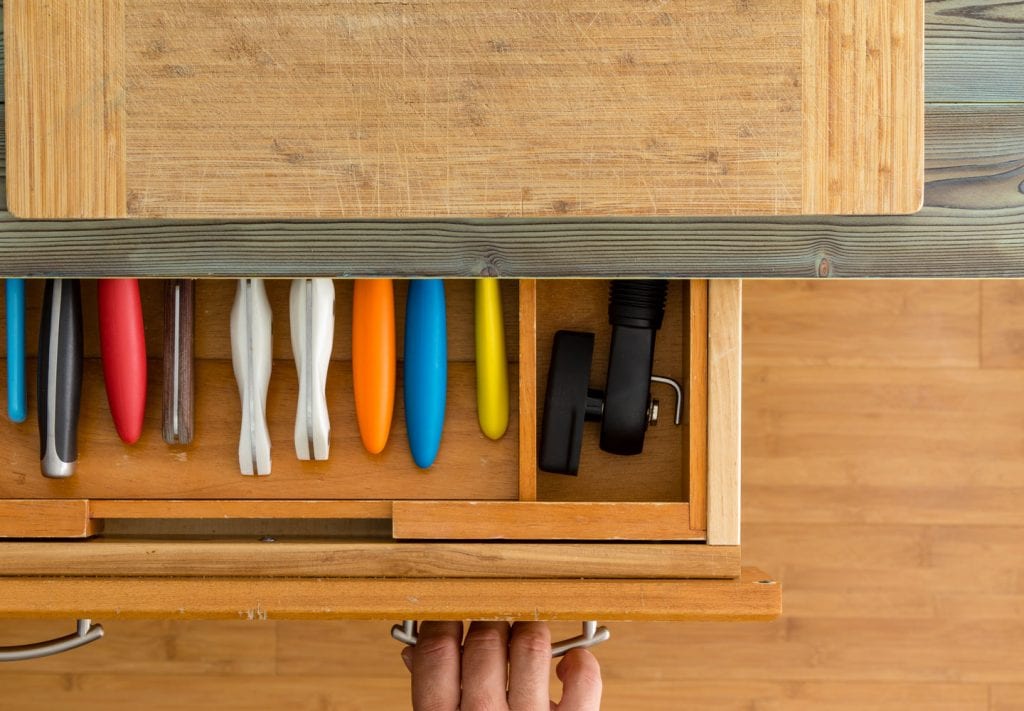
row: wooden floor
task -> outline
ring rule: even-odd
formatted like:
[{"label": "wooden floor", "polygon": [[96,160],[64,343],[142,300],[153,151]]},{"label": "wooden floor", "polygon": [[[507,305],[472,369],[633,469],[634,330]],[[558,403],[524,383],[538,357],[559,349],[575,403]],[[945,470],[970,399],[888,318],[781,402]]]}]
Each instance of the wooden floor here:
[{"label": "wooden floor", "polygon": [[[771,624],[614,624],[613,640],[598,651],[605,672],[607,709],[893,710],[920,709],[959,711],[1024,709],[1024,284],[1008,282],[747,282],[746,291],[744,454],[744,561],[774,572],[785,584],[785,617]],[[0,667],[0,709],[325,709],[399,709],[407,707],[407,675],[384,623],[110,623],[106,640],[87,649],[38,662]],[[0,644],[66,632],[52,622],[2,622]]]}]

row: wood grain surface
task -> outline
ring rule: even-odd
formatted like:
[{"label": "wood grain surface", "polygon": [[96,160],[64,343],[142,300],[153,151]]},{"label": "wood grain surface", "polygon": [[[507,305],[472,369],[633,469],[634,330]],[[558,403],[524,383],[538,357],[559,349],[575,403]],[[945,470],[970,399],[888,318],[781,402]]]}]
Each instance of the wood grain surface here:
[{"label": "wood grain surface", "polygon": [[261,577],[378,577],[429,578],[444,577],[475,578],[730,578],[740,574],[740,548],[665,544],[486,543],[402,542],[283,539],[257,546],[251,540],[222,537],[206,540],[184,540],[172,537],[147,539],[106,537],[73,546],[60,542],[24,542],[0,545],[0,568],[9,576],[49,576],[58,572],[67,576],[124,576],[128,570],[134,575],[164,577],[206,576],[249,578],[257,569]]},{"label": "wood grain surface", "polygon": [[705,530],[691,530],[689,503],[644,502],[519,502],[395,501],[393,508],[393,534],[396,539],[513,540],[593,540],[700,541],[705,539]]},{"label": "wood grain surface", "polygon": [[[1015,368],[1024,367],[1024,283],[1016,281],[994,281],[983,284],[979,297],[983,318],[980,325],[981,343],[981,363],[988,368]],[[993,318],[991,311],[996,311]],[[990,317],[984,318],[987,312]]]},{"label": "wood grain surface", "polygon": [[[19,149],[11,153],[10,182],[48,205],[10,203],[21,217],[74,216],[56,199],[68,189],[62,179],[87,192],[91,183],[60,174],[42,183],[24,158],[26,151],[50,155],[53,148],[41,122],[77,117],[83,101],[96,111],[95,87],[124,114],[121,161],[112,171],[128,185],[115,209],[87,216],[422,218],[911,212],[920,207],[923,91],[922,0],[797,0],[638,6],[623,0],[532,2],[512,8],[502,3],[438,0],[396,4],[331,0],[312,5],[291,0],[238,4],[157,0],[105,0],[95,3],[101,26],[58,33],[44,43],[28,32],[8,46],[9,104],[20,107],[28,86],[43,87],[52,97],[64,97],[62,63],[86,51],[121,59],[121,75],[91,66],[63,102],[58,98],[17,125]],[[12,29],[42,25],[29,0],[10,0],[6,7]],[[110,143],[105,131],[79,132],[87,152]],[[85,0],[63,0],[69,18]]]},{"label": "wood grain surface", "polygon": [[749,621],[774,619],[781,612],[781,586],[760,570],[745,567],[740,578],[687,580],[587,580],[489,579],[241,578],[146,578],[0,577],[0,619],[28,615],[53,619],[81,616],[110,619],[167,618],[167,610],[177,610],[179,619],[265,620],[278,619],[517,619],[611,619],[697,621]]},{"label": "wood grain surface", "polygon": [[521,280],[519,284],[519,421],[519,501],[535,501],[537,497],[537,421],[538,413],[536,361],[537,357],[537,286],[535,280]]},{"label": "wood grain surface", "polygon": [[21,538],[39,536],[65,538],[79,538],[91,536],[102,529],[102,523],[91,520],[89,512],[89,502],[81,499],[53,500],[42,502],[11,498],[0,500],[0,538]]},{"label": "wood grain surface", "polygon": [[81,1],[64,0],[42,3],[31,0],[7,0],[4,7],[5,54],[7,90],[14,100],[6,103],[7,126],[13,139],[7,143],[7,159],[11,168],[8,201],[13,213],[40,218],[126,217],[126,128],[124,0]]},{"label": "wood grain surface", "polygon": [[739,545],[741,532],[741,444],[742,422],[742,282],[718,280],[710,283],[708,291],[708,319],[707,468],[708,472],[707,495],[707,540],[710,545]]},{"label": "wood grain surface", "polygon": [[216,499],[212,500],[167,499],[157,500],[122,499],[89,499],[88,515],[94,519],[135,521],[157,519],[163,524],[169,524],[173,520],[189,520],[204,519],[221,522],[230,519],[254,520],[283,519],[308,521],[322,519],[390,519],[392,505],[390,501],[374,500],[297,500],[293,499],[245,500]]},{"label": "wood grain surface", "polygon": [[922,207],[924,179],[924,84],[923,49],[924,3],[913,0],[803,0],[803,36],[802,109],[803,131],[802,213],[812,214],[911,213]]},{"label": "wood grain surface", "polygon": [[1024,275],[1023,196],[1018,185],[1024,178],[1024,107],[1019,105],[929,104],[927,115],[928,180],[925,211],[914,217],[900,217],[773,220],[695,218],[682,220],[584,221],[335,222],[253,223],[122,221],[90,222],[24,222],[0,215],[0,242],[6,275],[237,275],[402,275],[648,276],[667,275],[832,278],[887,277],[1004,277]]},{"label": "wood grain surface", "polygon": [[690,507],[690,528],[707,530],[707,516],[708,470],[707,466],[708,420],[708,291],[709,287],[707,281],[695,280],[690,282],[689,297],[689,345],[687,363],[688,382],[685,387],[685,402],[690,440],[688,444],[689,454],[687,485]]},{"label": "wood grain surface", "polygon": [[968,102],[991,103],[1024,101],[1024,86],[1019,80],[1017,68],[1024,60],[1024,30],[1022,26],[1019,5],[1001,0],[933,0],[926,3],[927,23],[927,68],[926,99],[931,102]]},{"label": "wood grain surface", "polygon": [[[744,366],[783,365],[798,367],[947,368],[967,368],[979,366],[979,334],[983,325],[981,297],[977,282],[919,281],[876,283],[869,288],[858,280],[839,283],[823,281],[745,282]],[[982,287],[1007,296],[1001,300],[1003,309],[1013,308],[1013,282],[992,281]],[[1005,320],[990,323],[988,343],[1000,340],[995,333],[1013,326]],[[934,333],[942,332],[942,339],[937,342]],[[844,336],[838,339],[837,328]]]}]

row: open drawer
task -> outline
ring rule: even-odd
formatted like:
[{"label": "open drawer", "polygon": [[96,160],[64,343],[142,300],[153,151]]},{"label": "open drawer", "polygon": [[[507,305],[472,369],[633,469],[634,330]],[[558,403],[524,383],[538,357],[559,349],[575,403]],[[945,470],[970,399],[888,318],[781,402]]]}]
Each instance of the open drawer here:
[{"label": "open drawer", "polygon": [[[335,340],[327,390],[332,428],[329,461],[299,462],[292,441],[298,381],[288,339],[288,281],[266,282],[274,317],[274,364],[266,410],[274,450],[271,476],[240,477],[237,454],[241,418],[227,327],[235,283],[198,281],[195,326],[195,439],[187,446],[170,446],[161,439],[161,362],[150,358],[147,415],[141,440],[130,447],[117,439],[104,391],[91,282],[83,282],[86,339],[78,470],[69,480],[42,478],[34,411],[25,425],[0,420],[0,538],[0,616],[271,618],[769,619],[780,614],[780,587],[766,575],[740,566],[740,281],[672,281],[655,353],[655,371],[682,384],[681,423],[672,424],[672,390],[659,394],[661,421],[647,431],[643,454],[625,458],[600,451],[596,427],[587,425],[578,477],[538,471],[538,438],[554,332],[560,328],[595,332],[592,383],[603,383],[609,340],[607,281],[502,281],[511,395],[509,430],[498,441],[485,438],[477,425],[472,281],[447,281],[448,364],[447,415],[440,453],[430,470],[418,469],[408,454],[400,382],[390,440],[383,453],[371,456],[361,447],[352,400],[351,335],[352,283],[336,280]],[[161,351],[162,284],[142,282],[148,352]],[[41,284],[28,283],[28,349],[36,342]],[[396,281],[399,340],[407,283]]]}]

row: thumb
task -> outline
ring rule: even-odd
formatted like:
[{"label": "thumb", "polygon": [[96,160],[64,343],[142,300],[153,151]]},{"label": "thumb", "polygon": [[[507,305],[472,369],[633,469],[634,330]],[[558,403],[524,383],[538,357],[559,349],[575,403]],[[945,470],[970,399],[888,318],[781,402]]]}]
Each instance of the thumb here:
[{"label": "thumb", "polygon": [[560,711],[599,711],[602,694],[602,681],[599,663],[592,653],[583,649],[573,649],[556,666],[556,673],[563,685],[563,696],[556,708]]}]

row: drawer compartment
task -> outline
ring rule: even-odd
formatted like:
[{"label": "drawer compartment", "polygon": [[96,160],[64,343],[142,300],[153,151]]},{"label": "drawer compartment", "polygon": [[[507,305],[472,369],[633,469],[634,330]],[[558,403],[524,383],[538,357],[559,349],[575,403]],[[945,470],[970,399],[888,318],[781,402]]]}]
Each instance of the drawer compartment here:
[{"label": "drawer compartment", "polygon": [[534,539],[698,541],[706,540],[705,501],[707,488],[707,282],[670,282],[664,320],[655,349],[654,373],[678,381],[684,392],[679,426],[673,426],[674,397],[670,389],[654,394],[662,400],[660,423],[647,429],[642,455],[626,457],[606,453],[598,447],[599,425],[585,424],[580,466],[576,477],[540,471],[537,454],[553,339],[558,329],[595,333],[595,345],[589,383],[604,386],[611,330],[608,318],[609,282],[602,280],[527,281],[521,286],[520,333],[520,483],[516,502],[451,502],[403,501],[393,504],[395,537],[426,539]]},{"label": "drawer compartment", "polygon": [[[273,365],[267,402],[267,420],[272,443],[273,474],[263,477],[240,477],[237,450],[242,413],[232,366],[228,324],[237,282],[230,280],[200,280],[197,284],[195,330],[195,438],[189,446],[168,446],[161,438],[162,367],[159,358],[150,357],[147,410],[142,438],[134,446],[122,443],[114,429],[104,389],[96,321],[95,288],[90,280],[82,283],[86,341],[77,474],[66,481],[46,479],[39,474],[35,419],[35,348],[41,300],[41,282],[28,282],[27,346],[30,413],[28,421],[20,426],[0,418],[8,474],[0,479],[0,498],[74,498],[107,500],[106,513],[113,517],[137,517],[132,502],[150,500],[197,500],[358,501],[423,498],[513,499],[517,494],[516,393],[513,387],[509,434],[495,443],[480,435],[476,417],[473,330],[473,282],[468,280],[447,281],[449,380],[445,437],[437,463],[426,473],[417,469],[407,450],[400,372],[390,442],[381,455],[370,455],[363,449],[356,426],[352,383],[351,344],[352,282],[335,281],[335,339],[326,392],[332,427],[330,460],[320,462],[298,461],[293,442],[298,383],[289,334],[289,280],[265,281],[273,316]],[[162,354],[163,283],[154,279],[141,282],[149,356]],[[514,383],[518,375],[517,282],[504,283],[505,320],[510,379]],[[396,280],[396,338],[401,355],[406,282]],[[378,517],[384,509],[372,504],[362,510],[351,504],[333,516]],[[306,517],[304,511],[287,512],[287,503],[270,517]],[[203,519],[208,513],[192,514],[177,504],[180,514]],[[143,517],[152,517],[149,509],[140,509]]]},{"label": "drawer compartment", "polygon": [[[273,447],[273,472],[267,477],[241,477],[236,456],[241,411],[231,364],[227,326],[235,282],[198,281],[195,342],[196,406],[195,440],[188,446],[170,446],[161,441],[161,362],[151,356],[146,422],[141,440],[131,447],[118,440],[107,405],[99,359],[91,282],[85,282],[86,354],[78,470],[70,480],[47,480],[40,474],[34,410],[25,425],[0,420],[0,538],[13,539],[0,544],[0,614],[60,614],[62,594],[92,601],[88,586],[105,578],[140,602],[116,607],[126,616],[174,615],[230,616],[230,598],[276,600],[275,614],[286,616],[414,616],[521,617],[546,609],[552,619],[583,616],[584,601],[603,618],[688,619],[766,618],[779,614],[779,590],[763,573],[741,570],[739,542],[739,282],[670,281],[664,324],[658,334],[653,372],[679,381],[684,392],[680,425],[673,425],[673,389],[655,387],[661,418],[647,433],[643,454],[629,458],[600,451],[596,425],[587,424],[578,477],[541,472],[537,464],[537,446],[554,331],[569,328],[596,333],[591,385],[603,385],[609,346],[608,281],[505,281],[501,282],[511,392],[509,430],[496,442],[483,436],[477,423],[472,281],[446,281],[449,373],[445,428],[439,458],[430,470],[417,469],[408,451],[402,406],[401,364],[391,437],[382,455],[369,455],[362,447],[354,415],[351,368],[352,282],[336,280],[335,341],[327,389],[332,429],[329,461],[299,462],[292,440],[298,386],[288,332],[288,281],[266,282],[274,317],[274,362],[267,412]],[[161,353],[162,284],[142,281],[149,354]],[[40,282],[28,283],[29,381],[40,305]],[[395,281],[399,355],[406,282]],[[619,603],[630,594],[661,599],[647,610]],[[407,596],[413,588],[437,593],[423,608]],[[356,602],[368,587],[378,589],[377,606]],[[722,605],[697,612],[694,604],[716,597]],[[55,596],[28,594],[33,583],[52,589]],[[468,590],[484,591],[475,608]]]}]

